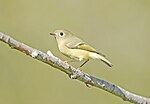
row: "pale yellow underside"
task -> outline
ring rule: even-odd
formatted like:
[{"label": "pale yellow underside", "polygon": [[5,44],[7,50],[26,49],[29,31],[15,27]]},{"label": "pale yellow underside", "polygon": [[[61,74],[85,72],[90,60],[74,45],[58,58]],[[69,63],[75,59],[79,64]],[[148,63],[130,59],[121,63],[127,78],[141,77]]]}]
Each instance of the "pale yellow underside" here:
[{"label": "pale yellow underside", "polygon": [[[86,50],[81,50],[81,49],[71,49],[64,46],[62,50],[62,47],[58,49],[65,55],[68,57],[72,58],[72,59],[78,60],[78,61],[87,60],[87,59],[96,59],[96,57],[94,57],[92,54],[96,54],[96,53],[94,53],[89,51],[86,51]],[[98,55],[98,54],[97,54]],[[98,57],[97,58],[98,58]]]}]

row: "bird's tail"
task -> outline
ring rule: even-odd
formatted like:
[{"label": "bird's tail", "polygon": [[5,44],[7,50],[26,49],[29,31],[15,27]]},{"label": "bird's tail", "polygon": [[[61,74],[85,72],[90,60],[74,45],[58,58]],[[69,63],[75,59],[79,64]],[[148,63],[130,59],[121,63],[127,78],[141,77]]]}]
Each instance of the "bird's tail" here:
[{"label": "bird's tail", "polygon": [[103,58],[99,59],[110,67],[112,67],[114,65],[110,62],[105,58]]},{"label": "bird's tail", "polygon": [[89,55],[91,55],[93,59],[99,59],[110,67],[114,66],[113,65],[113,64],[106,59],[105,56],[99,55],[101,54],[93,53],[93,52]]}]

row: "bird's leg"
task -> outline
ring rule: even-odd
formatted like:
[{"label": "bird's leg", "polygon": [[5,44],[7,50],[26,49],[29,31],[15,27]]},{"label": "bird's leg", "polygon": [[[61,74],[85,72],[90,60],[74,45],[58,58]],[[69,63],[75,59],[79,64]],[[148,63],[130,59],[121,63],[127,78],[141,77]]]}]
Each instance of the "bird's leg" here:
[{"label": "bird's leg", "polygon": [[80,65],[80,68],[84,65],[90,60],[88,58],[85,62]]}]

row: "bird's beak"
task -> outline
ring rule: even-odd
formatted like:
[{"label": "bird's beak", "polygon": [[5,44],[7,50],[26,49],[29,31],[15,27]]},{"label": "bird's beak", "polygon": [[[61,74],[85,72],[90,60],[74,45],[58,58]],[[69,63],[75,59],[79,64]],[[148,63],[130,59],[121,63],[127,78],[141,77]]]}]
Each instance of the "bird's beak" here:
[{"label": "bird's beak", "polygon": [[49,32],[51,33],[48,34],[55,36],[56,36],[56,33]]}]

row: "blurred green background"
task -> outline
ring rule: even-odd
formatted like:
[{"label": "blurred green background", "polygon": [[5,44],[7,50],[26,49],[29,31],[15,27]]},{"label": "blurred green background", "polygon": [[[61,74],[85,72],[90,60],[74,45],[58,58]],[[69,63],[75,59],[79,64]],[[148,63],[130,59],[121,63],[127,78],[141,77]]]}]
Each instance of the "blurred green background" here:
[{"label": "blurred green background", "polygon": [[[150,25],[150,0],[0,0],[0,31],[5,33],[26,44],[45,52],[50,49],[54,54],[64,60],[68,59],[59,52],[54,38],[49,36],[49,32],[58,29],[66,29],[72,32],[82,39],[96,48],[99,52],[104,53],[107,57],[115,66],[111,69],[99,61],[91,61],[82,68],[82,70],[92,75],[99,77],[124,88],[127,90],[143,96],[150,97]],[[69,104],[67,103],[76,104],[78,103],[83,104],[130,104],[121,99],[102,90],[92,87],[93,88],[88,88],[80,81],[69,79],[67,75],[56,69],[43,63],[33,59],[18,51],[10,49],[7,45],[0,41],[0,104]],[[79,65],[79,63],[73,63],[75,67]]]}]

